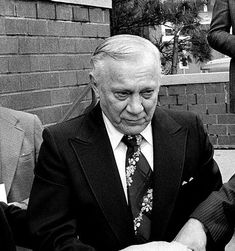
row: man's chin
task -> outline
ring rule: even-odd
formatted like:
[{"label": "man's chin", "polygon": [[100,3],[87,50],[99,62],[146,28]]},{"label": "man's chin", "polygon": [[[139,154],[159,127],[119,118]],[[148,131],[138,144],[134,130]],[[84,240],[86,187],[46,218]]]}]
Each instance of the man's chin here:
[{"label": "man's chin", "polygon": [[132,135],[139,134],[146,128],[147,124],[142,124],[140,125],[126,125],[119,128],[120,129],[119,132],[120,130],[123,134]]}]

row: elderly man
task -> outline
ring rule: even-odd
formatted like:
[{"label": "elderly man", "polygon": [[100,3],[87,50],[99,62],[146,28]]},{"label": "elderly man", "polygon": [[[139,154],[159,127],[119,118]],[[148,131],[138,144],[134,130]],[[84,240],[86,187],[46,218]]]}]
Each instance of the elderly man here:
[{"label": "elderly man", "polygon": [[221,187],[221,175],[213,157],[213,148],[198,116],[190,113],[165,110],[157,107],[158,95],[161,77],[159,51],[152,43],[141,37],[129,35],[119,35],[108,38],[97,48],[92,57],[92,66],[91,79],[100,97],[100,101],[92,111],[81,116],[45,129],[43,135],[44,140],[42,144],[29,203],[30,228],[34,236],[36,250],[46,251],[87,250],[113,251],[118,250],[132,251],[137,250],[179,250],[177,243],[169,243],[185,222],[192,211],[214,189]]}]

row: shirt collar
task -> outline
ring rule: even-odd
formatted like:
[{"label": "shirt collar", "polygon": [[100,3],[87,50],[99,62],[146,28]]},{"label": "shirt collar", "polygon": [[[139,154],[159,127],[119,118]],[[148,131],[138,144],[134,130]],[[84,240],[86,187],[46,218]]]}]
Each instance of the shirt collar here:
[{"label": "shirt collar", "polygon": [[[124,134],[118,131],[112,124],[105,114],[102,111],[102,114],[105,126],[108,133],[109,138],[111,143],[112,148],[115,150],[119,144],[122,139],[122,138],[124,135]],[[151,145],[153,145],[152,134],[152,132],[151,121],[146,128],[141,132],[141,134],[147,142]]]}]

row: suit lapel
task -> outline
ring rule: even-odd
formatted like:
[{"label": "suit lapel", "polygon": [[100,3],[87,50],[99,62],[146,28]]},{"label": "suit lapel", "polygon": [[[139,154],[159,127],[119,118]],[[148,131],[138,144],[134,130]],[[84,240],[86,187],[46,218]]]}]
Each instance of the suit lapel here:
[{"label": "suit lapel", "polygon": [[92,112],[88,119],[86,119],[79,131],[81,132],[76,139],[72,139],[71,142],[85,175],[87,180],[98,203],[103,212],[106,219],[120,243],[131,241],[133,236],[133,225],[129,210],[118,171],[110,142],[103,122],[101,110],[98,105]]},{"label": "suit lapel", "polygon": [[183,169],[186,145],[187,129],[182,127],[163,111],[157,108],[152,122],[153,130],[154,154],[154,193],[152,218],[152,237],[156,240],[161,240],[165,232],[171,215],[174,208],[175,201],[181,184],[181,178]]},{"label": "suit lapel", "polygon": [[1,158],[2,180],[4,184],[5,182],[7,196],[9,193],[16,170],[19,157],[24,136],[24,133],[20,128],[16,127],[17,121],[18,120],[14,117],[10,117],[8,116],[7,120],[0,117],[0,139],[1,137],[0,145]]}]

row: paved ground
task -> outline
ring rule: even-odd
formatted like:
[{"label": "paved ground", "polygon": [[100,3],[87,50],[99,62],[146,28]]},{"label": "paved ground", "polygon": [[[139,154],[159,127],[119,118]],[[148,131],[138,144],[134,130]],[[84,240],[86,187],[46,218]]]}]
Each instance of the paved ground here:
[{"label": "paved ground", "polygon": [[[220,168],[222,174],[223,182],[227,182],[232,175],[235,174],[235,150],[215,150],[215,152],[214,157],[218,164]],[[235,249],[235,233],[231,241],[227,245],[225,250],[228,251],[234,251]]]}]

